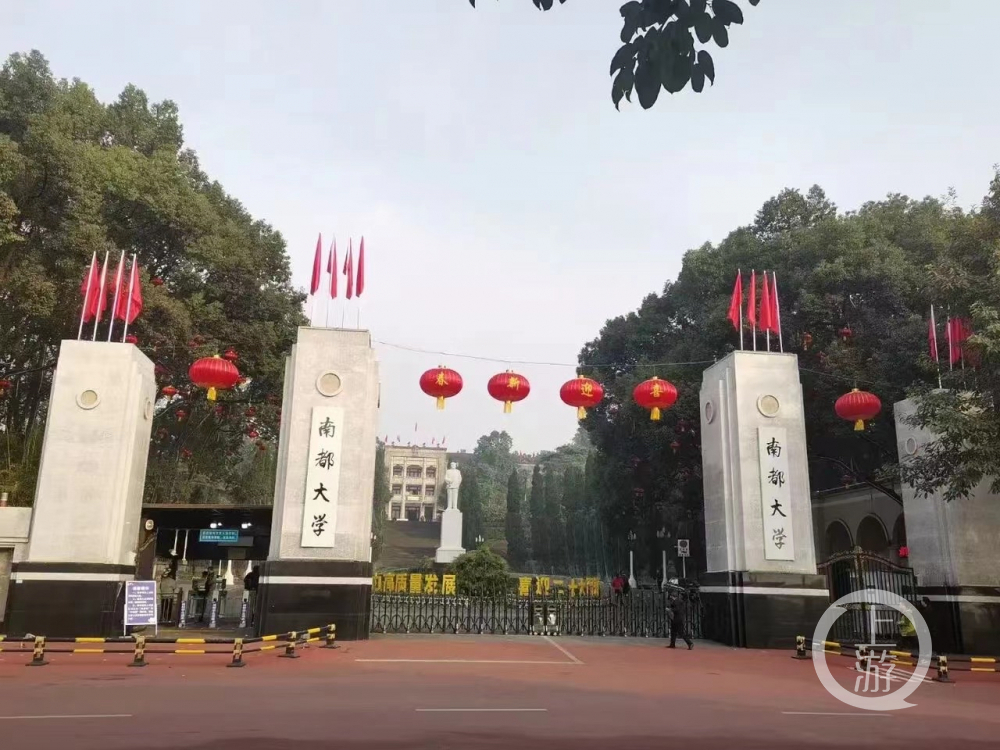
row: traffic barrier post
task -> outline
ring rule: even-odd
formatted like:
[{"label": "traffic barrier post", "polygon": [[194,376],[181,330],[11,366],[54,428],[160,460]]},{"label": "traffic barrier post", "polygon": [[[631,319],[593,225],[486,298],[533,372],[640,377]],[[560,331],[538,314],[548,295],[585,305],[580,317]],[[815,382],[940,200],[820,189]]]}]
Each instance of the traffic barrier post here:
[{"label": "traffic barrier post", "polygon": [[34,639],[32,658],[28,665],[29,666],[43,666],[47,664],[44,657],[45,655],[45,650],[46,640],[44,636],[39,636]]},{"label": "traffic barrier post", "polygon": [[320,648],[331,649],[335,649],[339,648],[336,643],[336,624],[332,624],[327,627],[325,638],[326,638],[324,645]]},{"label": "traffic barrier post", "polygon": [[279,655],[280,658],[299,658],[299,656],[296,652],[296,642],[299,634],[295,631],[292,631],[286,635],[287,640],[285,652]]},{"label": "traffic barrier post", "polygon": [[226,666],[232,668],[244,667],[245,663],[242,658],[243,652],[243,646],[244,642],[242,638],[236,638],[234,641],[233,648],[232,661]]},{"label": "traffic barrier post", "polygon": [[210,608],[209,625],[209,629],[216,629],[218,626],[217,615],[218,617],[218,610],[219,592],[216,590],[212,592]]},{"label": "traffic barrier post", "polygon": [[187,612],[187,602],[188,598],[187,593],[182,587],[180,590],[181,600],[178,618],[178,628],[186,628]]},{"label": "traffic barrier post", "polygon": [[796,636],[796,652],[793,658],[802,660],[803,659],[808,659],[809,657],[806,651],[806,641],[805,637],[800,635],[801,636]]},{"label": "traffic barrier post", "polygon": [[952,682],[949,675],[948,658],[946,655],[939,655],[937,658],[938,663],[936,681],[946,683]]},{"label": "traffic barrier post", "polygon": [[144,667],[148,664],[145,660],[145,649],[146,641],[145,636],[139,635],[135,637],[135,645],[133,657],[133,661],[127,666],[134,667]]},{"label": "traffic barrier post", "polygon": [[250,592],[246,590],[243,591],[241,606],[240,617],[238,628],[245,629],[247,626],[247,619],[249,598]]}]

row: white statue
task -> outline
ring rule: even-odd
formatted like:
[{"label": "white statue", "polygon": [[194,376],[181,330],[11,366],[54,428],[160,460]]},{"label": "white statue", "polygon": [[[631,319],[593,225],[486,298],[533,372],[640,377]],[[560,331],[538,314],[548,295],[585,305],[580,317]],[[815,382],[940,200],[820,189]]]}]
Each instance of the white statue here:
[{"label": "white statue", "polygon": [[449,468],[445,473],[445,481],[447,497],[447,509],[457,509],[458,493],[462,478],[461,472],[458,470],[456,462],[451,462]]},{"label": "white statue", "polygon": [[462,478],[455,462],[451,462],[449,467],[445,474],[445,482],[447,497],[447,507],[441,514],[441,543],[436,552],[435,559],[437,563],[451,563],[465,552],[461,545],[462,535],[462,513],[458,509],[458,493]]}]

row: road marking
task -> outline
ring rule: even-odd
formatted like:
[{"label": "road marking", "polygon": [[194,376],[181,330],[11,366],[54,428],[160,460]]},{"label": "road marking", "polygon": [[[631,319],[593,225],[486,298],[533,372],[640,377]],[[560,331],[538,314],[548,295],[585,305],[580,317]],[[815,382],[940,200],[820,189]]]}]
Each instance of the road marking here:
[{"label": "road marking", "polygon": [[426,708],[424,709],[415,709],[416,712],[437,713],[518,713],[541,712],[547,712],[547,709],[541,708]]},{"label": "road marking", "polygon": [[11,716],[0,716],[0,720],[34,720],[57,719],[97,719],[120,718],[131,718],[132,714],[90,714],[88,715],[33,715]]},{"label": "road marking", "polygon": [[851,716],[856,717],[861,716],[884,717],[893,718],[892,714],[865,712],[806,712],[784,711],[781,713],[785,715],[810,716],[833,716],[844,717]]},{"label": "road marking", "polygon": [[576,664],[582,664],[582,662],[514,660],[483,660],[461,659],[356,659],[355,662],[366,663],[402,663],[425,664],[509,664],[532,665],[555,665],[564,666]]},{"label": "road marking", "polygon": [[559,644],[550,637],[546,635],[543,639],[562,653],[575,664],[583,664],[583,662],[576,657],[563,646]]}]

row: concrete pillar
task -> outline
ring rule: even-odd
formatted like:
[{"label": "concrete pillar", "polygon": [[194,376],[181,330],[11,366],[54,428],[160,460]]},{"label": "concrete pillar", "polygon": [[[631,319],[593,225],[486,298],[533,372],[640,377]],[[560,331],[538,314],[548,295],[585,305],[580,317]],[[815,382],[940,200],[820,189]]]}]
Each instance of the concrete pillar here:
[{"label": "concrete pillar", "polygon": [[817,576],[801,388],[796,355],[746,351],[732,353],[704,372],[700,399],[707,570],[701,577],[701,593],[706,612],[702,627],[706,637],[739,647],[792,648],[796,636],[811,632],[830,600],[824,576]]},{"label": "concrete pillar", "polygon": [[258,632],[283,632],[336,623],[339,637],[348,641],[368,637],[372,578],[371,549],[371,522],[379,396],[378,365],[368,331],[302,327],[286,364],[276,483],[269,558],[262,568],[259,590],[261,604]]},{"label": "concrete pillar", "polygon": [[156,391],[152,362],[131,344],[68,340],[62,342],[52,386],[27,554],[13,569],[7,633],[33,632],[51,637],[120,635],[124,582],[134,578],[142,501]]},{"label": "concrete pillar", "polygon": [[[927,616],[935,650],[984,655],[1000,654],[1000,498],[989,489],[994,478],[988,477],[966,498],[946,502],[940,493],[924,497],[918,496],[910,485],[901,486],[910,562],[917,580],[919,597],[926,596],[932,603]],[[924,450],[935,439],[932,433],[906,424],[906,419],[916,412],[916,403],[905,399],[894,406],[898,454],[901,465]]]}]

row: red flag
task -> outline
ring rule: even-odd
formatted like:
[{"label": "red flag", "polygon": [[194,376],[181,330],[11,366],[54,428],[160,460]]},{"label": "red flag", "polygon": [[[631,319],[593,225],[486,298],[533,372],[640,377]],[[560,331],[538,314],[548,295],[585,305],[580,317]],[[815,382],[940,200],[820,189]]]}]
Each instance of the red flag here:
[{"label": "red flag", "polygon": [[932,304],[928,328],[928,335],[929,353],[931,358],[935,363],[939,363],[939,357],[936,324],[933,305]]},{"label": "red flag", "polygon": [[967,354],[965,343],[972,335],[971,322],[966,318],[953,318],[949,320],[949,328],[950,350],[951,353],[950,362],[952,365],[960,360],[967,360]]},{"label": "red flag", "polygon": [[751,276],[747,310],[748,318],[752,328],[756,329],[756,280],[755,271],[752,271]]},{"label": "red flag", "polygon": [[141,283],[137,261],[133,260],[128,293],[129,299],[125,306],[123,317],[128,324],[132,324],[141,313],[143,309],[143,300],[141,287]]},{"label": "red flag", "polygon": [[93,256],[89,269],[81,285],[80,292],[84,305],[82,315],[82,322],[88,322],[93,319],[98,303],[98,299],[100,292],[100,278],[95,253]]},{"label": "red flag", "polygon": [[771,297],[772,301],[772,318],[774,325],[774,329],[777,333],[779,340],[779,350],[783,353],[783,347],[780,310],[777,285],[776,274],[772,271],[771,277],[772,281]]},{"label": "red flag", "polygon": [[759,324],[761,330],[768,332],[776,330],[773,317],[773,308],[770,291],[769,275],[765,272],[763,275],[763,284],[760,309]]},{"label": "red flag", "polygon": [[109,289],[107,285],[107,271],[108,262],[107,254],[100,276],[97,280],[95,286],[95,290],[92,294],[94,299],[93,304],[93,315],[99,322],[108,306],[107,299]]},{"label": "red flag", "polygon": [[349,238],[349,248],[348,253],[345,259],[344,272],[347,278],[346,283],[346,290],[345,295],[347,299],[352,299],[354,292],[354,278],[353,253],[351,240]]},{"label": "red flag", "polygon": [[732,295],[727,317],[733,326],[738,332],[741,328],[742,310],[742,282],[741,271],[738,271]]},{"label": "red flag", "polygon": [[362,236],[359,249],[359,253],[357,267],[356,294],[359,298],[364,291],[365,281],[365,260],[364,237]]},{"label": "red flag", "polygon": [[322,245],[321,233],[318,237],[315,251],[310,290],[310,294],[313,295],[319,290],[322,264],[321,265]]},{"label": "red flag", "polygon": [[331,299],[337,298],[338,274],[339,272],[337,260],[336,245],[336,240],[334,239],[329,257],[327,270],[330,274],[331,278],[330,283],[330,291]]}]

